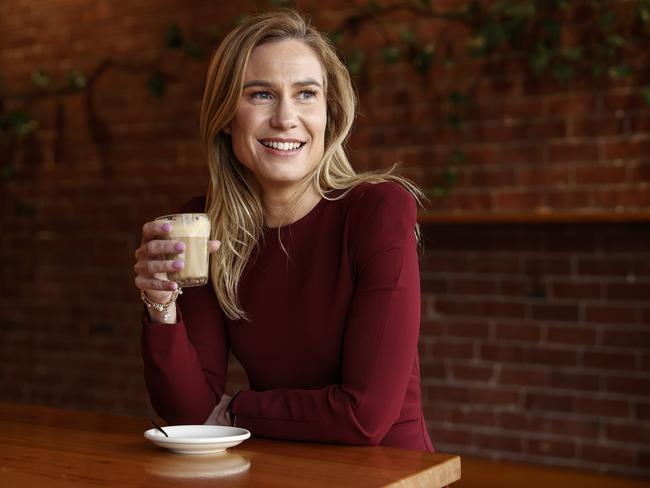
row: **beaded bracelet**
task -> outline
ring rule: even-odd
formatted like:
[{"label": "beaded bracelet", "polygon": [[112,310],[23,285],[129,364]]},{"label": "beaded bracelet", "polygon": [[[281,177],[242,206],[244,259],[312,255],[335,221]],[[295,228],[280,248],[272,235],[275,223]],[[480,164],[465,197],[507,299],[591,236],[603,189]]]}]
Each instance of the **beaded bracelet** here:
[{"label": "beaded bracelet", "polygon": [[149,299],[144,290],[141,290],[141,298],[148,308],[152,308],[159,312],[164,313],[164,320],[168,320],[170,316],[168,309],[170,305],[174,304],[178,297],[178,296],[182,294],[182,290],[180,287],[173,291],[169,301],[165,303],[161,303],[155,302]]}]

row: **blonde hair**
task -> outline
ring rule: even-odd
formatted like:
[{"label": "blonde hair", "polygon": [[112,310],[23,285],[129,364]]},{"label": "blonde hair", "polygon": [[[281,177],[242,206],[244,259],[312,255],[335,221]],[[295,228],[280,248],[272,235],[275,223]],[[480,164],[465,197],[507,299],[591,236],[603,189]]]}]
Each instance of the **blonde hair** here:
[{"label": "blonde hair", "polygon": [[[398,182],[413,194],[418,202],[425,196],[411,181],[395,174],[395,166],[388,170],[356,174],[347,157],[344,144],[354,123],[356,100],[349,74],[328,40],[295,11],[283,10],[258,15],[248,18],[227,35],[213,55],[208,71],[201,109],[200,129],[206,147],[211,181],[207,193],[206,210],[212,223],[212,239],[221,240],[221,248],[211,258],[211,281],[222,309],[230,319],[246,319],[246,313],[241,307],[237,296],[238,284],[245,267],[263,233],[264,217],[261,195],[257,184],[245,168],[235,157],[230,140],[223,130],[235,116],[241,95],[246,66],[253,49],[262,44],[291,39],[300,41],[312,49],[323,67],[327,114],[324,155],[314,170],[305,177],[292,201],[294,206],[311,186],[323,197],[331,200],[342,198],[354,187],[362,183]],[[329,197],[328,193],[334,190],[344,190],[335,198]],[[419,226],[415,233],[419,241]]]}]

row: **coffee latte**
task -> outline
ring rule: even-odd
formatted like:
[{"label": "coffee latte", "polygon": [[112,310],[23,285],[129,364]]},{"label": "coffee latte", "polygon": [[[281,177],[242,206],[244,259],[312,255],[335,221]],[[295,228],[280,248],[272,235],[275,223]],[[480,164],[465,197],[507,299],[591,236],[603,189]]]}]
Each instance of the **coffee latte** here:
[{"label": "coffee latte", "polygon": [[172,232],[168,235],[170,239],[185,242],[185,251],[175,255],[165,256],[165,259],[184,259],[184,268],[177,272],[168,273],[168,279],[175,282],[181,287],[201,286],[207,283],[209,274],[209,257],[207,243],[210,236],[210,222],[207,214],[196,213],[170,215],[159,217],[155,220],[163,220],[172,224]]}]

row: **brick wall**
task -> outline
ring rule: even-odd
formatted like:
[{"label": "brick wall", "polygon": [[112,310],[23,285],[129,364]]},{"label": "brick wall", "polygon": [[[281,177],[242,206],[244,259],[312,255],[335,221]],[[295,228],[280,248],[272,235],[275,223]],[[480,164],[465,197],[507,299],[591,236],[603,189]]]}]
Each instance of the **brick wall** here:
[{"label": "brick wall", "polygon": [[425,414],[438,448],[444,451],[459,451],[498,459],[515,459],[548,464],[641,474],[648,472],[650,365],[650,301],[650,258],[650,228],[646,225],[538,225],[426,226],[426,253],[422,263],[423,316],[421,349]]},{"label": "brick wall", "polygon": [[[136,413],[148,412],[138,348],[140,306],[132,281],[133,256],[143,222],[178,207],[183,200],[204,190],[208,177],[196,131],[206,62],[193,62],[161,47],[169,23],[178,22],[188,35],[203,39],[210,23],[226,28],[239,13],[252,8],[206,1],[154,0],[128,3],[8,0],[0,4],[0,68],[6,93],[30,92],[29,73],[41,67],[63,82],[69,68],[89,73],[105,58],[114,61],[92,85],[92,105],[84,92],[32,99],[29,109],[40,125],[38,133],[18,149],[18,176],[0,184],[1,325],[0,332],[0,399]],[[647,377],[650,364],[648,223],[483,225],[426,225],[427,251],[422,260],[423,315],[421,348],[425,410],[434,443],[439,450],[648,476],[650,472],[650,390]],[[650,208],[650,109],[641,101],[637,84],[619,82],[596,87],[581,79],[566,88],[529,79],[515,60],[492,69],[466,62],[447,72],[436,63],[428,77],[421,77],[405,64],[372,63],[358,82],[362,111],[350,149],[357,168],[377,168],[402,159],[407,173],[425,185],[433,181],[457,144],[468,154],[460,183],[448,199],[431,202],[434,213],[646,210]],[[465,131],[458,135],[445,126],[445,90],[471,79],[476,105],[469,111]],[[172,76],[165,99],[159,102],[145,89],[146,72],[120,68],[118,64],[151,65],[155,63]],[[300,2],[322,28],[338,25],[348,2]],[[369,26],[360,29],[358,41],[369,49],[378,46],[377,30]],[[435,38],[441,25],[417,22],[418,34]],[[232,380],[241,385],[246,378],[235,368]],[[410,21],[405,14],[396,15],[395,23]]]}]

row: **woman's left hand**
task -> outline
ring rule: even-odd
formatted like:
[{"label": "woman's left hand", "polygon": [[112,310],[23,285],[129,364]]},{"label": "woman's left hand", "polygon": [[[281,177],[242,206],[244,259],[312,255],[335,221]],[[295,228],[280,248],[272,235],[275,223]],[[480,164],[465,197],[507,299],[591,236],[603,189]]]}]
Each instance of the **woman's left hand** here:
[{"label": "woman's left hand", "polygon": [[232,397],[228,395],[223,394],[220,401],[214,408],[210,415],[204,423],[206,425],[210,425],[231,426],[232,424],[229,414],[227,410]]}]

